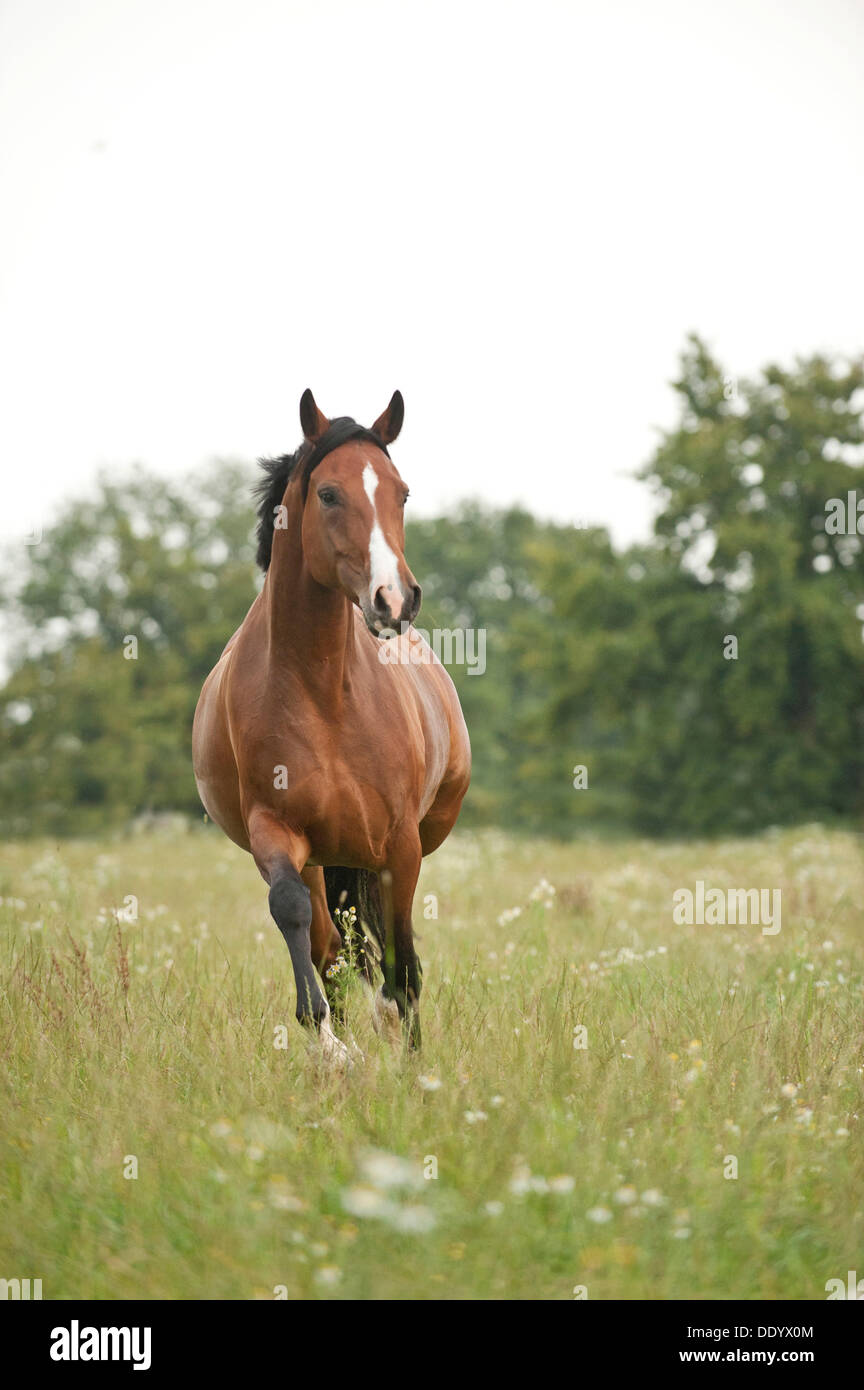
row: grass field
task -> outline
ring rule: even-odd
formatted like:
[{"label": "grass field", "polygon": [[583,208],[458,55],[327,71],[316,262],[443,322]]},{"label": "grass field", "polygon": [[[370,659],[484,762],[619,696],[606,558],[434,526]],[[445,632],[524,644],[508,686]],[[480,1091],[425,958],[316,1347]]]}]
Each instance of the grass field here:
[{"label": "grass field", "polygon": [[[861,837],[809,827],[751,841],[664,845],[642,842],[555,844],[491,834],[456,835],[424,867],[415,914],[425,972],[422,1054],[407,1059],[372,1032],[368,1002],[359,987],[348,996],[350,1027],[365,1057],[347,1076],[326,1072],[295,1023],[291,965],[251,860],[213,831],[80,843],[9,845],[0,851],[2,1174],[0,1277],[42,1278],[44,1298],[271,1299],[280,1288],[289,1298],[570,1299],[581,1285],[590,1299],[756,1298],[824,1300],[826,1280],[864,1269],[864,936]],[[675,925],[671,893],[702,879],[710,886],[782,888],[782,927]],[[129,894],[139,899],[136,923],[115,919]],[[438,920],[423,919],[424,895],[436,895]],[[288,1047],[273,1046],[286,1024]]]}]

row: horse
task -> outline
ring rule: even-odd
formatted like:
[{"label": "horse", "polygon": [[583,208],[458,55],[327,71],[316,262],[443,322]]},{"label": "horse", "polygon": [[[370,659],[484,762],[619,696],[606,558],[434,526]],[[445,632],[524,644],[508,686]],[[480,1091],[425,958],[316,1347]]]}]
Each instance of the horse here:
[{"label": "horse", "polygon": [[259,461],[265,474],[258,486],[257,561],[264,573],[263,586],[202,687],[193,723],[192,762],[200,799],[209,818],[253,859],[269,890],[269,910],[289,949],[297,992],[296,1018],[320,1040],[326,1058],[350,1066],[351,1054],[334,1032],[326,981],[344,946],[337,907],[350,901],[366,930],[358,964],[371,984],[377,958],[384,977],[374,1001],[376,1027],[418,1048],[421,969],[414,944],[412,905],[422,859],[442,843],[454,825],[470,781],[470,743],[458,696],[446,669],[414,626],[422,592],[404,557],[404,507],[409,493],[388,452],[403,426],[404,402],[398,390],[370,429],[349,417],[325,418],[308,388],[299,402],[303,441],[294,454]]}]

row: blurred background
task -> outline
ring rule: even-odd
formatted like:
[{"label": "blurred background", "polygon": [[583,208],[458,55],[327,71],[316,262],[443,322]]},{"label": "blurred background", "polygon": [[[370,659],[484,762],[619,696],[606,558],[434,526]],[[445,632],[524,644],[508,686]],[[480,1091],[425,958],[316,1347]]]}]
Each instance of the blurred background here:
[{"label": "blurred background", "polygon": [[423,627],[484,629],[486,672],[452,667],[472,737],[476,773],[463,820],[566,835],[577,833],[725,834],[808,820],[859,822],[864,804],[864,558],[854,519],[826,531],[829,499],[864,498],[864,377],[861,263],[864,10],[850,0],[693,4],[473,3],[117,3],[7,2],[0,12],[0,170],[8,211],[0,230],[3,507],[0,828],[5,835],[100,833],[175,812],[201,820],[189,759],[190,722],[202,681],[256,593],[251,490],[255,457],[297,447],[299,393],[311,385],[324,412],[372,421],[398,385],[406,397],[406,426],[393,455],[413,494],[406,554],[424,589]]}]

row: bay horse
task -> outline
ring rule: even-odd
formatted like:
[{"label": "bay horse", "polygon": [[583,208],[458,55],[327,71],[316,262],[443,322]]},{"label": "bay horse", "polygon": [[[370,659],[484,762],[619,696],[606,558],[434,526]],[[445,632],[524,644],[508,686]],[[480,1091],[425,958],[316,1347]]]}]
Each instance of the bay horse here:
[{"label": "bay horse", "polygon": [[[398,390],[370,430],[348,417],[327,419],[307,389],[299,402],[303,442],[294,454],[260,462],[265,474],[258,490],[258,563],[265,572],[264,585],[203,686],[193,724],[193,767],[204,810],[236,844],[250,852],[269,889],[269,909],[288,946],[296,981],[298,1021],[318,1032],[326,1057],[344,1063],[350,1055],[333,1031],[330,1008],[321,984],[344,944],[333,913],[340,902],[351,903],[380,947],[384,980],[375,1004],[384,1031],[403,1028],[409,1046],[419,1046],[420,965],[413,940],[412,905],[422,858],[441,845],[456,821],[470,778],[470,744],[459,700],[449,675],[413,624],[422,593],[404,557],[404,507],[408,492],[387,449],[401,431],[405,406]],[[370,981],[373,968],[368,951],[361,962]]]}]

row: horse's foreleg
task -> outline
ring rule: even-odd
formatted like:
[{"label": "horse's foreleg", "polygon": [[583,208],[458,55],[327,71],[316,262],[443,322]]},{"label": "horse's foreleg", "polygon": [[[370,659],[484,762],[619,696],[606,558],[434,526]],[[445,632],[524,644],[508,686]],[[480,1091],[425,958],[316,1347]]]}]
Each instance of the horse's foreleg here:
[{"label": "horse's foreleg", "polygon": [[419,842],[403,847],[393,856],[388,875],[382,875],[382,896],[386,941],[383,965],[384,975],[383,1000],[396,1002],[409,1048],[419,1048],[421,1039],[419,1012],[419,999],[422,982],[422,969],[415,949],[411,912],[421,861],[420,846]]},{"label": "horse's foreleg", "polygon": [[250,835],[258,867],[270,885],[269,898],[270,911],[286,942],[291,957],[297,992],[296,1017],[303,1026],[317,1028],[325,1054],[331,1060],[345,1062],[349,1060],[348,1050],[333,1034],[329,1007],[313,963],[311,936],[313,909],[310,892],[300,875],[309,848],[286,833],[274,836],[272,831],[261,831],[257,841]]},{"label": "horse's foreleg", "polygon": [[343,945],[342,938],[328,910],[323,868],[308,865],[303,871],[301,876],[310,893],[312,913],[310,932],[312,959],[320,974],[325,977],[327,969],[334,965]]},{"label": "horse's foreleg", "polygon": [[313,965],[311,943],[312,904],[309,890],[292,864],[285,862],[274,869],[270,881],[269,904],[271,913],[288,946],[294,972],[297,990],[296,1017],[301,1023],[318,1025],[330,1012]]}]

